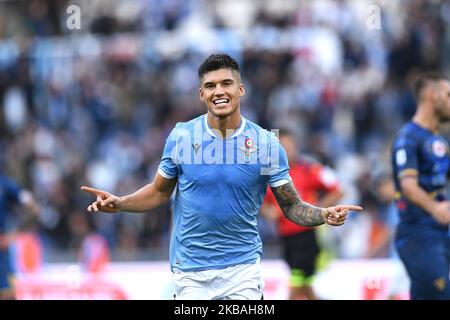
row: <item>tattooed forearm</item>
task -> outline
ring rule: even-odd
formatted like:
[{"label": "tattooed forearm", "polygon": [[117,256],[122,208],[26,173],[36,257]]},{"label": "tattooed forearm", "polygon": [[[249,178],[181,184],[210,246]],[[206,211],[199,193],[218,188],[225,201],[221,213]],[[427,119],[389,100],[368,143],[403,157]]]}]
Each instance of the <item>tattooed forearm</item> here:
[{"label": "tattooed forearm", "polygon": [[323,209],[311,205],[301,200],[292,183],[292,181],[279,187],[271,188],[285,216],[290,220],[299,225],[304,226],[317,226],[322,224],[325,222],[321,214]]}]

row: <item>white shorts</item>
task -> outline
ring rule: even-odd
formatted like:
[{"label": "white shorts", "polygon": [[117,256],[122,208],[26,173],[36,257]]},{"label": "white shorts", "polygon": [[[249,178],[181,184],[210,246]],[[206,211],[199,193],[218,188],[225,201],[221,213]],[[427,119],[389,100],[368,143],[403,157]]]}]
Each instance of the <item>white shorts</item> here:
[{"label": "white shorts", "polygon": [[174,286],[175,290],[174,299],[189,300],[261,300],[263,292],[264,284],[261,274],[261,267],[259,262],[254,264],[245,264],[237,265],[221,269],[185,272],[178,270],[174,270],[173,277]]}]

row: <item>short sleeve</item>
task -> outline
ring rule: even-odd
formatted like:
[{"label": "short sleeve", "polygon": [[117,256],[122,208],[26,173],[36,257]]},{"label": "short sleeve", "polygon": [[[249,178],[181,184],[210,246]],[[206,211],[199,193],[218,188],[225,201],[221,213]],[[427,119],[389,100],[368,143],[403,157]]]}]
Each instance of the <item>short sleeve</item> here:
[{"label": "short sleeve", "polygon": [[269,183],[270,187],[278,187],[292,181],[292,180],[289,174],[289,167],[288,162],[287,155],[283,147],[277,138],[272,133],[270,144],[270,152]]},{"label": "short sleeve", "polygon": [[418,170],[417,145],[413,139],[406,137],[402,137],[396,141],[393,150],[393,155],[394,159],[393,164],[395,167],[395,173],[396,171],[399,178],[404,175],[410,173],[416,173]]},{"label": "short sleeve", "polygon": [[166,140],[162,156],[160,163],[158,167],[158,173],[165,178],[172,179],[178,176],[179,172],[179,165],[174,157],[177,153],[177,128],[174,128]]}]

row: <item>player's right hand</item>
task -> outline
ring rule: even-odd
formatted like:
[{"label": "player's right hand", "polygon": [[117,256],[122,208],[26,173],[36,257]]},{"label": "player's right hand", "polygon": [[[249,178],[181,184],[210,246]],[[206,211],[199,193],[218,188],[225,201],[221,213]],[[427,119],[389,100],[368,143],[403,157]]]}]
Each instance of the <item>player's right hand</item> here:
[{"label": "player's right hand", "polygon": [[108,192],[85,186],[81,186],[81,190],[86,192],[91,193],[96,196],[96,201],[89,205],[87,209],[89,212],[94,211],[96,212],[101,211],[105,212],[114,213],[119,212],[121,207],[121,203],[120,198]]}]

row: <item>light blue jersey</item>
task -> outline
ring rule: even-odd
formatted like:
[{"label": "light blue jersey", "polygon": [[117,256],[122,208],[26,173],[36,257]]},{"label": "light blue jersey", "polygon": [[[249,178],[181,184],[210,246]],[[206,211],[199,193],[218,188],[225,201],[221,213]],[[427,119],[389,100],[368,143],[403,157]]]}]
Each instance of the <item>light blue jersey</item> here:
[{"label": "light blue jersey", "polygon": [[170,262],[172,270],[193,271],[223,268],[234,265],[258,262],[262,254],[262,244],[257,228],[257,216],[268,186],[276,187],[291,181],[286,154],[275,135],[242,117],[240,128],[224,140],[216,136],[208,126],[206,114],[185,123],[178,123],[167,139],[161,162],[158,169],[159,174],[166,178],[178,178],[174,202],[173,227],[170,249]]}]

